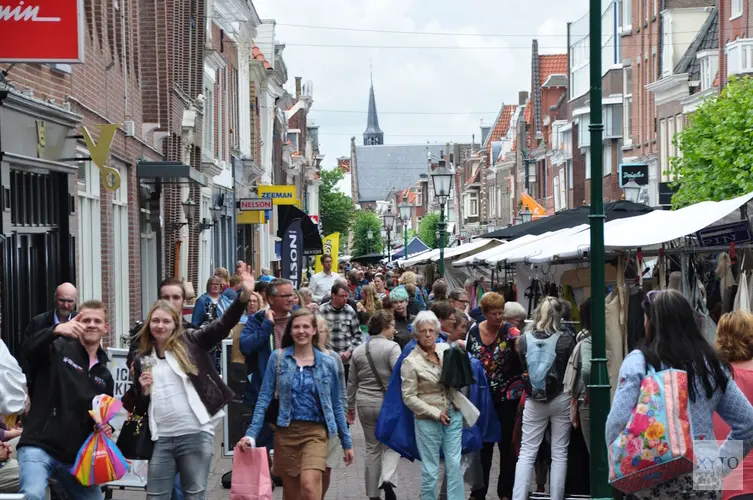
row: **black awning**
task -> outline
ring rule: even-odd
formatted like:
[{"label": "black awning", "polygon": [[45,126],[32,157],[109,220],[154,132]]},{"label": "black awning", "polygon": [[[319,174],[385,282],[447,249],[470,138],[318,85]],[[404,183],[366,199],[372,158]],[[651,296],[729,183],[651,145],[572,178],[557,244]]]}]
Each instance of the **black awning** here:
[{"label": "black awning", "polygon": [[381,253],[375,252],[371,253],[362,255],[350,258],[352,259],[350,260],[356,262],[361,261],[372,261],[381,260],[387,256]]},{"label": "black awning", "polygon": [[206,175],[188,165],[178,162],[159,161],[153,162],[143,161],[137,163],[137,176],[140,181],[148,183],[175,184],[186,184],[195,183],[204,187],[208,186],[208,180]]},{"label": "black awning", "polygon": [[277,205],[279,219],[277,236],[284,239],[284,233],[289,224],[297,219],[301,219],[301,227],[303,235],[303,255],[310,256],[323,254],[323,245],[318,226],[311,220],[307,214],[294,205]]},{"label": "black awning", "polygon": [[[483,238],[494,238],[508,240],[512,240],[525,235],[539,235],[547,232],[554,231],[589,223],[590,207],[586,205],[577,208],[561,211],[551,216],[541,218],[531,222],[498,230],[482,235]],[[649,206],[624,200],[605,204],[604,210],[607,221],[641,215],[654,210]]]}]

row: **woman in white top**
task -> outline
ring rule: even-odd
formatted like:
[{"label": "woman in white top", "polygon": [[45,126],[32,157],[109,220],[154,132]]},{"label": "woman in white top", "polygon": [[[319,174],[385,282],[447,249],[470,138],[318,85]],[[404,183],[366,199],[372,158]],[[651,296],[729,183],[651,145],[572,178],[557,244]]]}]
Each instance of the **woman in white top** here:
[{"label": "woman in white top", "polygon": [[242,293],[220,318],[197,330],[184,330],[179,314],[167,301],[156,301],[140,334],[140,347],[133,364],[135,382],[123,399],[126,409],[136,414],[148,416],[149,428],[155,446],[149,464],[147,494],[149,499],[170,499],[176,472],[180,475],[185,500],[204,500],[212,456],[215,426],[224,413],[222,409],[233,397],[233,393],[224,383],[215,369],[210,351],[228,337],[231,330],[239,321],[246,308],[254,286],[253,276],[245,270],[242,275]]}]

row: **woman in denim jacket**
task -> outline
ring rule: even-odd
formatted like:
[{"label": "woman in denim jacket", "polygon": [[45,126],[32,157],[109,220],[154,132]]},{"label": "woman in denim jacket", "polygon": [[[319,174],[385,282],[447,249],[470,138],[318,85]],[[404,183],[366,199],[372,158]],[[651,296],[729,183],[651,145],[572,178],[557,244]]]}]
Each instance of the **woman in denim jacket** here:
[{"label": "woman in denim jacket", "polygon": [[344,461],[348,466],[354,462],[353,445],[346,421],[342,400],[342,390],[334,361],[314,346],[319,346],[316,317],[310,309],[304,308],[296,311],[291,315],[281,342],[282,348],[271,354],[251,423],[245,437],[238,443],[241,451],[255,446],[255,440],[264,424],[265,415],[278,386],[279,411],[274,441],[275,457],[273,474],[283,478],[283,494],[287,500],[322,500],[322,476],[327,466],[328,436],[339,435],[344,452]]}]

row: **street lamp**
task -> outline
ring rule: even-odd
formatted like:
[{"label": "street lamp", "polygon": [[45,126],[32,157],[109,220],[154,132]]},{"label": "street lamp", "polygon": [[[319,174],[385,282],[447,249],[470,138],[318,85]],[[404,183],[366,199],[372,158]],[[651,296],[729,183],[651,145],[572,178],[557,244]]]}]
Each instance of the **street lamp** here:
[{"label": "street lamp", "polygon": [[438,229],[440,234],[439,238],[440,258],[439,271],[440,277],[444,277],[444,238],[446,226],[444,215],[444,208],[452,188],[452,181],[453,175],[452,171],[447,168],[445,160],[440,160],[439,167],[432,172],[431,175],[434,191],[440,206],[440,219],[438,225]]},{"label": "street lamp", "polygon": [[411,217],[411,212],[412,206],[409,202],[405,199],[398,207],[400,212],[400,217],[403,222],[404,244],[404,258],[407,258],[408,246],[408,239],[407,224]]},{"label": "street lamp", "polygon": [[625,197],[626,200],[637,204],[639,199],[641,190],[641,186],[635,182],[635,180],[631,179],[622,186]]},{"label": "street lamp", "polygon": [[527,207],[525,210],[521,212],[520,216],[523,224],[528,223],[532,221],[533,214]]},{"label": "street lamp", "polygon": [[368,230],[367,232],[367,236],[368,244],[367,249],[368,249],[367,253],[371,253],[371,243],[373,236],[373,232],[372,230]]},{"label": "street lamp", "polygon": [[387,234],[387,251],[388,260],[391,260],[391,233],[395,219],[395,214],[390,210],[383,215],[384,226]]}]

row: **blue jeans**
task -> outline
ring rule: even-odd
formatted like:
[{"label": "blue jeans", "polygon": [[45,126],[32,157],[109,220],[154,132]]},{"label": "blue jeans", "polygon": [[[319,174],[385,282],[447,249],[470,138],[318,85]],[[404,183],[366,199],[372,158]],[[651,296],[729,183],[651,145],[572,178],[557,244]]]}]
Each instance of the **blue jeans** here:
[{"label": "blue jeans", "polygon": [[175,480],[174,483],[174,487],[172,495],[171,500],[184,500],[184,498],[180,481],[180,474],[176,474]]},{"label": "blue jeans", "polygon": [[447,483],[447,500],[464,500],[464,487],[461,466],[462,437],[463,419],[462,414],[455,410],[450,410],[448,414],[450,418],[450,424],[446,426],[435,420],[415,419],[415,428],[416,442],[422,465],[422,480],[420,500],[436,500],[437,496],[436,489],[440,459],[440,447],[444,454]]},{"label": "blue jeans", "polygon": [[149,462],[147,492],[147,499],[152,500],[170,500],[175,483],[176,472],[180,474],[183,497],[186,500],[205,500],[209,471],[211,464],[214,437],[210,433],[201,432],[193,434],[175,437],[160,437],[155,443],[152,457]]},{"label": "blue jeans", "polygon": [[47,487],[49,478],[54,476],[68,497],[78,500],[101,500],[103,496],[100,486],[83,487],[69,471],[73,464],[64,464],[55,459],[42,449],[37,447],[26,446],[19,449],[17,454],[20,471],[20,492],[29,500],[45,500]]}]

